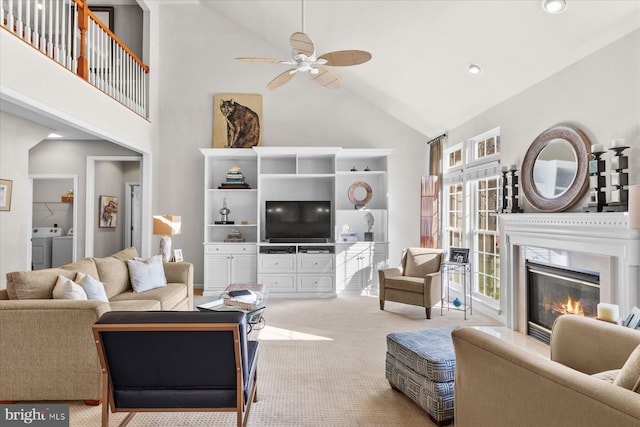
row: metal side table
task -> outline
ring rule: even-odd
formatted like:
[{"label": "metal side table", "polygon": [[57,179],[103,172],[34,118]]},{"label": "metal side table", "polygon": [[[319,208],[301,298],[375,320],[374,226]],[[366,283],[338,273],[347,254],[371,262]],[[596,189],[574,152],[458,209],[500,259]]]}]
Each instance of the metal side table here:
[{"label": "metal side table", "polygon": [[[444,309],[463,311],[465,321],[467,318],[467,310],[472,316],[471,279],[471,263],[442,262],[441,267],[443,294],[443,300],[441,304],[441,315],[443,315]],[[451,281],[449,280],[451,275],[456,275],[462,279],[462,300],[456,298],[452,301],[450,297],[450,286]]]}]

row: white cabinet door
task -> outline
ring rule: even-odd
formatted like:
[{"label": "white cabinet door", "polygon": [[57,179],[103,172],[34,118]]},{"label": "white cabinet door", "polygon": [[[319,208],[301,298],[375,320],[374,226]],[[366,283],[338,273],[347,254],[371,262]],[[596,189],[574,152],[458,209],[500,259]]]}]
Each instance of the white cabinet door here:
[{"label": "white cabinet door", "polygon": [[367,292],[367,293],[377,295],[379,291],[379,279],[378,270],[384,268],[388,267],[388,244],[384,243],[375,243],[372,248],[370,262],[371,267],[365,279],[364,288]]},{"label": "white cabinet door", "polygon": [[229,282],[229,254],[205,254],[205,265],[204,290],[203,295],[210,296],[220,292],[228,286]]},{"label": "white cabinet door", "polygon": [[255,283],[257,275],[257,254],[232,254],[230,260],[230,279],[229,283]]},{"label": "white cabinet door", "polygon": [[204,290],[203,294],[206,296],[215,296],[225,289],[230,283],[255,283],[257,279],[257,261],[256,246],[243,244],[237,245],[205,245],[205,265]]}]

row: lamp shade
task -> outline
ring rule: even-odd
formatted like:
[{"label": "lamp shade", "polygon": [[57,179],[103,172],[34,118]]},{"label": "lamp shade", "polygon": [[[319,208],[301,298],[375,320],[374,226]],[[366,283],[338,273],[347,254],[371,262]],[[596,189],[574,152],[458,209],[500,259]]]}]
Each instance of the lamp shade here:
[{"label": "lamp shade", "polygon": [[636,184],[629,187],[628,203],[629,225],[630,228],[640,230],[640,184]]},{"label": "lamp shade", "polygon": [[167,236],[179,234],[181,233],[181,216],[169,215],[159,215],[153,217],[153,235],[163,235]]}]

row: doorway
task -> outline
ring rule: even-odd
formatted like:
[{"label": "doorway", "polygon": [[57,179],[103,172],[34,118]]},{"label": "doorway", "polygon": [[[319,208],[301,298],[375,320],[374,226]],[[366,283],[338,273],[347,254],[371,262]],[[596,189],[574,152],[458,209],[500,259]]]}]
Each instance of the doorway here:
[{"label": "doorway", "polygon": [[77,192],[78,180],[77,175],[55,175],[31,174],[29,178],[30,200],[32,205],[30,222],[31,226],[28,235],[30,249],[28,253],[30,257],[29,263],[33,269],[56,267],[76,260],[76,239],[74,231],[77,224],[77,204],[74,197]]},{"label": "doorway", "polygon": [[142,190],[139,182],[126,182],[126,199],[128,202],[125,207],[125,218],[126,222],[125,229],[125,246],[127,247],[134,246],[137,250],[138,254],[141,254],[142,232]]},{"label": "doorway", "polygon": [[[134,225],[141,229],[141,236],[137,244],[140,248],[138,254],[143,255],[145,250],[144,237],[144,229],[141,218],[145,215],[146,193],[142,183],[146,182],[145,171],[142,166],[144,162],[144,156],[87,156],[86,185],[85,256],[98,257],[109,255],[127,247],[127,239],[131,239],[130,228]],[[110,227],[104,227],[94,219],[98,217],[99,209],[98,202],[101,196],[106,196],[117,199],[118,212],[116,219]],[[128,213],[129,197],[129,182],[139,184],[138,196],[140,203],[136,209],[141,212],[135,224],[131,223],[127,224],[131,217]],[[135,240],[130,241],[129,246],[134,245]]]}]

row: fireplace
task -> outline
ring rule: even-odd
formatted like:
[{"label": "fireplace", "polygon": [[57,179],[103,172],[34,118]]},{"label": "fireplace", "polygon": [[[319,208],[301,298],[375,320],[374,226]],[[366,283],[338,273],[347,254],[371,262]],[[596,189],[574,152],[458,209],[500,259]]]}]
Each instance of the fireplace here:
[{"label": "fireplace", "polygon": [[599,274],[590,272],[571,270],[553,266],[531,262],[526,262],[527,313],[527,334],[547,344],[550,343],[551,330],[554,322],[560,315],[569,314],[591,317],[596,317],[597,311],[597,305],[600,301]]},{"label": "fireplace", "polygon": [[563,212],[559,213],[536,213],[500,214],[501,293],[500,318],[509,327],[526,335],[528,327],[527,312],[528,295],[526,266],[529,261],[576,271],[590,271],[599,276],[599,303],[619,304],[621,317],[625,317],[636,306],[640,306],[640,230],[629,229],[627,212],[602,212],[598,213]]}]

